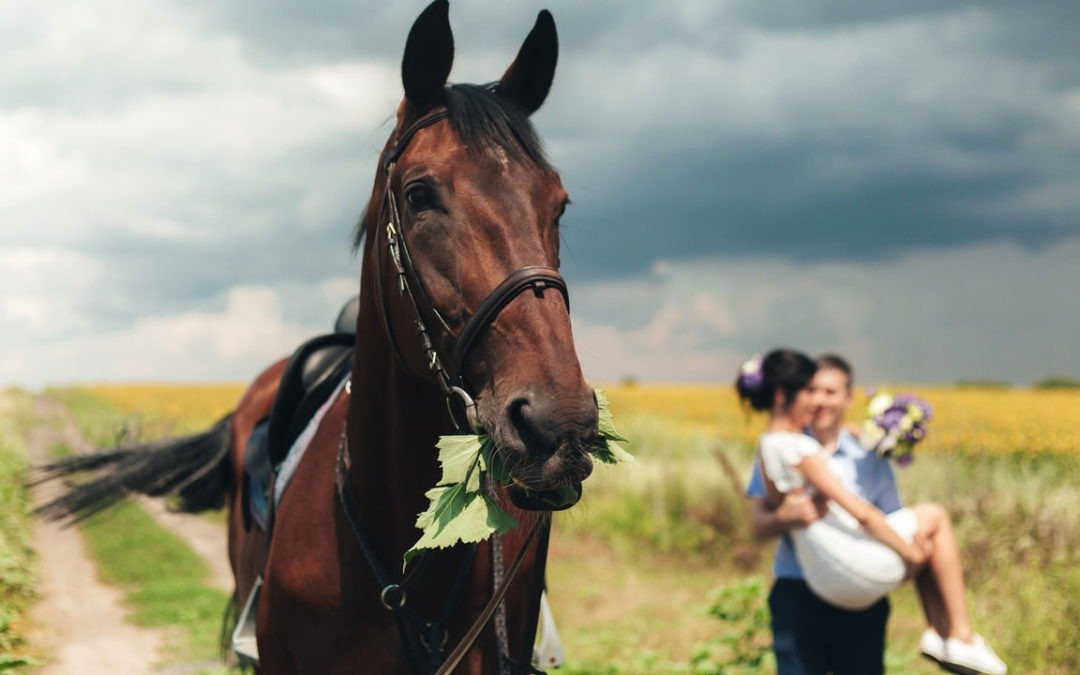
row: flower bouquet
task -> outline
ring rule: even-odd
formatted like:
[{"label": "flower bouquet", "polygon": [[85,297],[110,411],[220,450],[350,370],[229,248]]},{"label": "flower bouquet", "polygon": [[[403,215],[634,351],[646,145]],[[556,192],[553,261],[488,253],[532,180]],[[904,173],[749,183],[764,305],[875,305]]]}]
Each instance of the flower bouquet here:
[{"label": "flower bouquet", "polygon": [[927,423],[932,417],[932,409],[927,402],[911,394],[891,395],[885,391],[872,396],[869,402],[866,417],[862,425],[861,442],[881,457],[890,457],[902,465],[909,465],[913,460],[914,446],[925,438],[928,432]]}]

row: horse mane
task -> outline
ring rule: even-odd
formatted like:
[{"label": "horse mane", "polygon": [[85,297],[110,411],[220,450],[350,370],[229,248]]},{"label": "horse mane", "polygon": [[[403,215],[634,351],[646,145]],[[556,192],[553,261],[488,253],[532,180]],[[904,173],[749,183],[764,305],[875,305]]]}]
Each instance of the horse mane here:
[{"label": "horse mane", "polygon": [[[497,94],[496,85],[455,84],[445,87],[445,104],[451,126],[469,152],[480,152],[500,148],[512,158],[533,163],[543,170],[552,170],[541,141],[523,107]],[[377,196],[373,196],[372,201],[368,203],[355,228],[353,242],[353,252],[359,250],[372,218],[377,218],[381,204]]]}]

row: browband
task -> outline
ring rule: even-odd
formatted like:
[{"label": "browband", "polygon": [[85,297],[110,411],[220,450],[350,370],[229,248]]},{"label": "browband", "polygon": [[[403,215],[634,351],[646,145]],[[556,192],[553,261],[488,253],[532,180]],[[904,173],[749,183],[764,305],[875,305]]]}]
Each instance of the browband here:
[{"label": "browband", "polygon": [[384,160],[384,166],[388,171],[392,164],[396,161],[405,150],[416,133],[423,129],[449,117],[449,111],[445,108],[441,108],[416,121],[401,134],[397,141]]}]

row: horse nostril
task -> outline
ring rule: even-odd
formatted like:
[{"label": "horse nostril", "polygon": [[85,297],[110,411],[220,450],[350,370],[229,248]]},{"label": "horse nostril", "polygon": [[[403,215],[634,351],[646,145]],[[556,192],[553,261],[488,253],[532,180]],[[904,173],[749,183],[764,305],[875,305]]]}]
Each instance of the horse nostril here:
[{"label": "horse nostril", "polygon": [[525,410],[529,405],[529,399],[525,397],[518,397],[511,401],[507,406],[509,419],[516,428],[526,424],[525,415]]},{"label": "horse nostril", "polygon": [[526,452],[533,453],[546,449],[550,452],[545,446],[543,435],[537,417],[536,406],[528,396],[519,396],[511,401],[507,406],[507,416]]}]

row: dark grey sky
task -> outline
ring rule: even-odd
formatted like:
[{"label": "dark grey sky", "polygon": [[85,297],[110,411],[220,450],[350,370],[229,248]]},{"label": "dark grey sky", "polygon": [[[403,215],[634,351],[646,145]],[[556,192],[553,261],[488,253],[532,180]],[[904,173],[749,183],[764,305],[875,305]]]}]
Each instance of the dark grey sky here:
[{"label": "dark grey sky", "polygon": [[[565,220],[564,265],[574,286],[577,335],[593,378],[727,379],[741,357],[780,343],[850,352],[871,378],[943,381],[965,378],[1034,379],[1051,372],[1080,373],[1080,323],[1069,292],[1080,280],[1072,261],[1080,235],[1080,16],[1075,2],[651,2],[548,2],[560,29],[561,59],[552,96],[534,119],[575,201]],[[0,255],[0,380],[35,384],[62,379],[242,378],[324,325],[359,274],[348,250],[349,233],[369,190],[376,154],[401,91],[397,71],[406,33],[423,2],[103,0],[99,3],[17,3],[0,24]],[[506,67],[543,4],[460,0],[450,6],[457,47],[454,81],[493,80]],[[258,350],[240,347],[248,335],[260,335]]]}]

